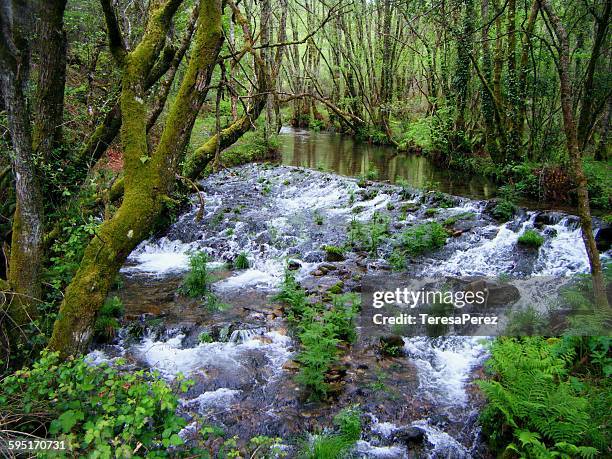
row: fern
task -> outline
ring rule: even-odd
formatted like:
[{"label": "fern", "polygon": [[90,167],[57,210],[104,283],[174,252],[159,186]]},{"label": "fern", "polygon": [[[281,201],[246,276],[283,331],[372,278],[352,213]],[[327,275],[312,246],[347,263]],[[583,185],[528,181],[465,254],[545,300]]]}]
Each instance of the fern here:
[{"label": "fern", "polygon": [[593,422],[588,398],[578,393],[576,381],[568,374],[576,358],[576,347],[564,340],[531,337],[520,340],[500,337],[491,347],[492,357],[487,363],[488,369],[496,375],[495,380],[485,380],[477,382],[489,401],[483,413],[483,421],[498,423],[494,426],[483,424],[486,428],[499,431],[491,437],[501,441],[499,433],[504,431],[504,425],[511,428],[513,440],[506,448],[527,457],[545,458],[550,457],[592,457],[598,450],[591,446],[575,446],[592,444],[595,439],[591,436]]}]

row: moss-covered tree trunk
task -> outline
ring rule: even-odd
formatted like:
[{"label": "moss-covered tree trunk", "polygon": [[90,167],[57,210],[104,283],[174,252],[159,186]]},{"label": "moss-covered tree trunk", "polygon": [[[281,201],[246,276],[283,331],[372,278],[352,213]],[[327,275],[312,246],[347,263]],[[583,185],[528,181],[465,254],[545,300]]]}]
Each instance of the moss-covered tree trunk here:
[{"label": "moss-covered tree trunk", "polygon": [[0,6],[0,22],[2,37],[0,41],[0,74],[7,112],[12,146],[11,160],[15,181],[16,208],[13,218],[11,249],[8,278],[13,295],[9,308],[10,321],[2,322],[15,332],[36,316],[36,302],[41,300],[41,265],[43,250],[43,212],[42,197],[38,183],[33,151],[30,118],[30,111],[27,94],[30,60],[30,40],[32,33],[32,13],[28,4],[4,2]]},{"label": "moss-covered tree trunk", "polygon": [[163,45],[173,16],[181,2],[174,0],[150,2],[148,20],[142,40],[133,51],[127,52],[123,47],[116,20],[110,1],[106,0],[104,4],[111,48],[122,70],[121,110],[122,114],[121,140],[125,161],[124,197],[121,206],[111,219],[103,223],[86,249],[79,269],[66,291],[49,345],[51,349],[59,351],[63,356],[73,355],[84,351],[89,343],[96,314],[106,297],[112,282],[129,254],[137,244],[150,235],[150,231],[162,211],[168,195],[174,184],[177,165],[185,148],[198,113],[205,99],[223,38],[221,26],[221,0],[201,0],[199,8],[199,17],[189,64],[176,97],[171,107],[158,145],[152,152],[148,151],[146,128],[147,113],[144,101],[144,91],[146,78]]}]

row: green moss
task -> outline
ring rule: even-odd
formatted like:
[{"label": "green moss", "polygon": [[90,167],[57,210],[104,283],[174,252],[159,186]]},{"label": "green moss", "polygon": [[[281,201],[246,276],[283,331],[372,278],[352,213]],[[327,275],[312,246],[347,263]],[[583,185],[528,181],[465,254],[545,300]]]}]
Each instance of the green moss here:
[{"label": "green moss", "polygon": [[535,230],[529,229],[524,232],[518,239],[518,244],[530,247],[539,248],[544,242],[544,237],[540,235],[540,233]]},{"label": "green moss", "polygon": [[343,247],[331,245],[325,245],[321,248],[325,251],[327,260],[330,261],[340,261],[344,260],[345,256],[345,250]]}]

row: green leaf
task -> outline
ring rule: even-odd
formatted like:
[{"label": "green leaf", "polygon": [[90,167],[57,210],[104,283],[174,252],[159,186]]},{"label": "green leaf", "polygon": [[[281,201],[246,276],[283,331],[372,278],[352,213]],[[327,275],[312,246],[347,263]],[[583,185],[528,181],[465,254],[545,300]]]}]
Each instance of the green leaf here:
[{"label": "green leaf", "polygon": [[57,421],[63,432],[66,433],[70,432],[71,430],[77,422],[84,419],[84,413],[80,411],[69,410],[60,415]]}]

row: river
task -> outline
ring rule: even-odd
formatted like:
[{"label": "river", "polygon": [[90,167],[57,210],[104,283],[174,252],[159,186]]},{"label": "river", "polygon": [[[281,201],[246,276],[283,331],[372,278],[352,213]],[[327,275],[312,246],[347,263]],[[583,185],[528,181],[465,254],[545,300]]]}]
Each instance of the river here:
[{"label": "river", "polygon": [[[384,260],[391,247],[384,243],[376,254],[349,251],[342,262],[326,262],[322,245],[343,245],[347,239],[346,229],[351,220],[368,221],[376,212],[388,214],[394,234],[418,221],[439,221],[468,212],[473,214],[443,249],[412,261],[411,268],[416,275],[499,275],[521,270],[534,274],[567,276],[588,271],[588,262],[575,217],[561,213],[552,214],[542,230],[546,242],[527,258],[515,246],[520,233],[534,226],[536,211],[521,210],[512,221],[500,224],[488,214],[485,199],[494,194],[494,186],[484,180],[436,171],[424,157],[398,157],[387,149],[360,144],[333,134],[313,134],[285,129],[282,134],[282,165],[250,164],[217,173],[200,182],[205,203],[203,220],[196,219],[201,203],[194,195],[193,204],[162,236],[141,242],[122,270],[123,286],[115,292],[125,303],[127,323],[115,343],[97,347],[88,357],[92,363],[111,362],[122,356],[128,368],[143,367],[155,368],[171,382],[180,372],[197,382],[182,398],[181,411],[191,423],[181,434],[187,441],[198,434],[197,414],[209,424],[221,425],[227,434],[247,439],[257,435],[281,436],[290,458],[295,455],[295,443],[308,432],[331,426],[331,417],[343,407],[358,404],[363,413],[364,431],[352,454],[359,458],[404,458],[411,457],[454,458],[489,457],[476,421],[483,402],[472,382],[479,375],[487,353],[482,337],[404,338],[403,355],[382,360],[370,343],[359,340],[341,360],[346,369],[339,384],[341,389],[332,403],[309,402],[294,381],[295,367],[290,363],[297,350],[281,311],[269,298],[276,292],[289,259],[297,261],[296,277],[309,291],[321,291],[341,282],[345,291],[355,287],[360,274],[388,272]],[[188,251],[204,249],[217,264],[219,279],[212,288],[229,309],[211,313],[196,302],[175,293],[188,266]],[[381,180],[397,181],[400,176],[415,187],[407,197],[405,187],[379,181],[363,186],[353,177],[368,170],[373,163]],[[433,214],[427,210],[437,205],[417,186],[434,181],[449,195],[447,205]],[[246,252],[251,268],[239,271],[223,267],[241,252]],[[400,216],[402,205],[412,205],[409,215]],[[406,432],[416,432],[423,438],[407,439]],[[203,332],[212,338],[212,342],[199,342]]]}]

